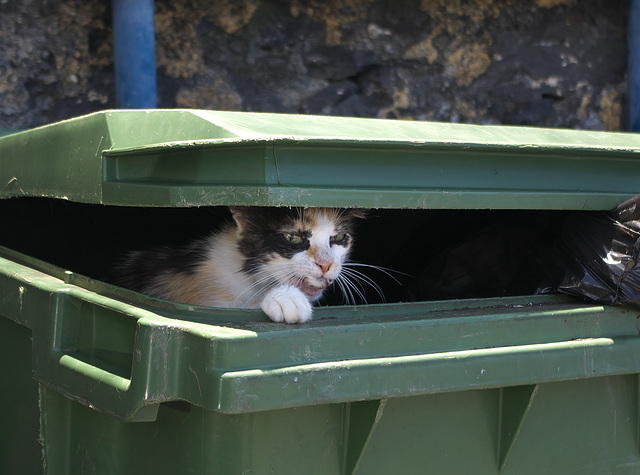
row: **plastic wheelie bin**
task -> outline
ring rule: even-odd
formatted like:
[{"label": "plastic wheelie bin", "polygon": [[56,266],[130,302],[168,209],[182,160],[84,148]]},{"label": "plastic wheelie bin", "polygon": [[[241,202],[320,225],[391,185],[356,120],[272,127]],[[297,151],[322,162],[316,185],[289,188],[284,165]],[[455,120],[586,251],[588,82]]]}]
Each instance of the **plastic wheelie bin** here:
[{"label": "plastic wheelie bin", "polygon": [[[505,243],[533,247],[552,241],[565,213],[597,213],[610,209],[640,192],[640,137],[631,134],[231,112],[158,110],[101,112],[0,138],[0,332],[1,360],[0,473],[317,474],[631,474],[640,473],[639,424],[640,325],[637,308],[599,304],[564,295],[539,293],[527,282],[531,272],[516,273],[503,293],[496,276],[479,273],[483,292],[424,292],[438,274],[448,275],[451,253],[437,260],[452,239],[502,223],[525,231],[499,243],[495,259],[485,244],[461,255],[484,270],[500,257]],[[158,300],[104,283],[100,278],[123,250],[153,241],[176,239],[222,220],[227,205],[360,207],[372,210],[357,238],[362,261],[396,260],[404,286],[391,281],[385,302],[320,306],[309,323],[294,325],[271,323],[261,311],[197,307]],[[503,262],[507,269],[522,252],[518,249]],[[457,276],[476,272],[465,268]]]}]

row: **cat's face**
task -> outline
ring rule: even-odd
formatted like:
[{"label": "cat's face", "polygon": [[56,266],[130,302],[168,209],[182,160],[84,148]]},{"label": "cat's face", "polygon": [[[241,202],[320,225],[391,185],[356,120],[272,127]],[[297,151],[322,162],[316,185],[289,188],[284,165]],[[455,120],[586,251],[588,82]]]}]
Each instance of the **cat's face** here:
[{"label": "cat's face", "polygon": [[245,260],[243,270],[259,279],[264,279],[265,286],[291,285],[300,289],[311,302],[319,299],[325,289],[337,279],[347,258],[353,243],[353,219],[364,216],[361,211],[330,208],[309,208],[305,209],[242,207],[233,207],[232,212],[238,226],[239,238],[239,249]]}]

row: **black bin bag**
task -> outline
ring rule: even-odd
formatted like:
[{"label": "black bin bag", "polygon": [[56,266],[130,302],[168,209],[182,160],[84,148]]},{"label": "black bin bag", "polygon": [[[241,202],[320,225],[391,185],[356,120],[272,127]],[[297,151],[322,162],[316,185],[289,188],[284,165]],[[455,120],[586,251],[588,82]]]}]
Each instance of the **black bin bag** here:
[{"label": "black bin bag", "polygon": [[540,256],[539,262],[546,270],[549,285],[539,289],[541,293],[555,291],[589,299],[606,304],[640,306],[640,194],[607,213],[597,213],[593,214],[575,213],[567,217],[560,237],[555,243],[548,259]]}]

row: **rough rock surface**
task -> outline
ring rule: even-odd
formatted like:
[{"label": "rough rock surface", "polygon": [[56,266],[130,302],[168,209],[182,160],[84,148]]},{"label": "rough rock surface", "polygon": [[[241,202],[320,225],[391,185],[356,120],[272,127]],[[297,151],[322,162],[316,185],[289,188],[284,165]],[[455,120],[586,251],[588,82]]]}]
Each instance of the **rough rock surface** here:
[{"label": "rough rock surface", "polygon": [[[512,124],[610,130],[624,130],[627,3],[602,0],[341,0],[215,0],[155,0],[159,107],[174,107],[321,114],[495,124]],[[115,106],[110,3],[97,0],[0,0],[0,129],[24,129]]]}]

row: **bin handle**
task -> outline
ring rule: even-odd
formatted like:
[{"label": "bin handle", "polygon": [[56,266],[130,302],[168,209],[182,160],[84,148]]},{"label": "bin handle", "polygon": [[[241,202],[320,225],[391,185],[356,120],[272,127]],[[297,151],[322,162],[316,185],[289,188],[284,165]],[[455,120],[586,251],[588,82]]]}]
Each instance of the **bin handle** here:
[{"label": "bin handle", "polygon": [[[51,293],[48,328],[34,328],[34,377],[40,383],[63,394],[73,400],[126,421],[155,421],[160,402],[173,399],[170,394],[157,398],[149,398],[148,375],[151,365],[147,362],[155,357],[146,347],[143,352],[134,350],[139,346],[140,320],[146,318],[158,319],[162,317],[140,308],[65,283],[63,288]],[[140,355],[137,361],[133,354]]]},{"label": "bin handle", "polygon": [[85,362],[80,359],[68,354],[63,354],[58,361],[61,367],[63,367],[80,374],[90,375],[94,380],[107,385],[122,392],[128,391],[132,380],[121,377],[89,363]]}]

